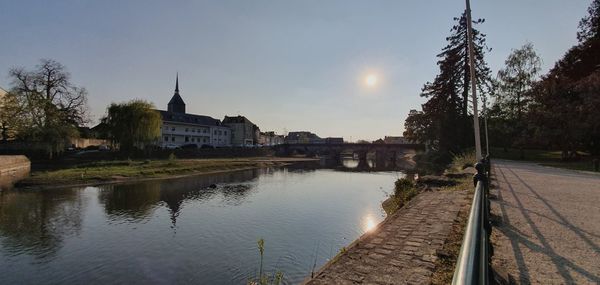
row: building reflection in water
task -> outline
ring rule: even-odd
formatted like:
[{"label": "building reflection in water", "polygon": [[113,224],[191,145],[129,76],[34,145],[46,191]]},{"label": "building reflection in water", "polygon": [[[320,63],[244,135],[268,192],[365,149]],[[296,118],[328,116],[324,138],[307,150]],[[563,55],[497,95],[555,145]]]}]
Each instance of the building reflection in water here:
[{"label": "building reflection in water", "polygon": [[100,203],[104,205],[105,212],[113,222],[148,220],[154,211],[164,205],[169,209],[172,225],[175,226],[183,204],[187,200],[203,201],[211,199],[214,195],[221,194],[228,205],[241,205],[256,184],[251,181],[256,180],[259,175],[267,173],[273,169],[266,168],[207,175],[199,175],[175,179],[155,180],[125,184],[117,184],[100,187],[99,196]]}]

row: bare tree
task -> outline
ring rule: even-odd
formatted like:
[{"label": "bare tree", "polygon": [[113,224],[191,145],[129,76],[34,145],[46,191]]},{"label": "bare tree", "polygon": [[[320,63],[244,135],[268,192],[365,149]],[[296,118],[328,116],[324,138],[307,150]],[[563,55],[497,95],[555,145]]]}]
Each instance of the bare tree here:
[{"label": "bare tree", "polygon": [[22,139],[47,142],[51,145],[49,154],[59,151],[69,137],[78,136],[77,127],[88,122],[87,92],[84,88],[76,86],[70,82],[70,75],[62,64],[54,60],[42,59],[35,69],[30,70],[20,67],[11,69],[9,75],[12,79],[12,87],[10,93],[14,97],[17,113],[18,131],[17,136]]}]

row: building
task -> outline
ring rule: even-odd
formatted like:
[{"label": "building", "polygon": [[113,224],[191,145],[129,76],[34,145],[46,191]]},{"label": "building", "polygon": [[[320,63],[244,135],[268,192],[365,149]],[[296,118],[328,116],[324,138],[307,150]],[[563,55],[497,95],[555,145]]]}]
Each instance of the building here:
[{"label": "building", "polygon": [[275,132],[271,131],[267,132],[261,132],[259,137],[258,144],[264,146],[270,146],[279,145],[284,143],[284,136],[275,134]]},{"label": "building", "polygon": [[231,130],[231,145],[236,146],[252,146],[257,144],[260,136],[260,129],[248,119],[246,117],[238,115],[239,116],[225,116],[223,120],[223,125],[229,127]]},{"label": "building", "polygon": [[324,139],[324,140],[326,144],[343,144],[344,142],[343,138],[341,137],[328,137]]},{"label": "building", "polygon": [[316,144],[325,143],[325,141],[315,134],[307,131],[299,131],[295,132],[289,132],[285,139],[285,143],[290,144]]},{"label": "building", "polygon": [[163,123],[161,130],[161,146],[179,146],[193,144],[200,146],[206,145],[220,147],[231,146],[231,130],[229,127],[222,125],[220,120],[207,116],[186,113],[186,105],[179,93],[178,80],[177,76],[174,94],[168,104],[167,110],[158,110],[161,115]]},{"label": "building", "polygon": [[385,136],[383,141],[387,144],[409,144],[410,142],[406,139],[404,137],[398,136]]}]

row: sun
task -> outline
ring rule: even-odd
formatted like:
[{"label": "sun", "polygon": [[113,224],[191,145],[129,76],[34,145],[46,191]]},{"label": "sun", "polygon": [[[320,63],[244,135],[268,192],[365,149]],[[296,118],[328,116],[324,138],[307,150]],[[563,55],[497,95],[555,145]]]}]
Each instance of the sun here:
[{"label": "sun", "polygon": [[365,78],[365,82],[367,86],[372,87],[376,86],[378,81],[378,79],[376,75],[374,74],[370,74]]}]

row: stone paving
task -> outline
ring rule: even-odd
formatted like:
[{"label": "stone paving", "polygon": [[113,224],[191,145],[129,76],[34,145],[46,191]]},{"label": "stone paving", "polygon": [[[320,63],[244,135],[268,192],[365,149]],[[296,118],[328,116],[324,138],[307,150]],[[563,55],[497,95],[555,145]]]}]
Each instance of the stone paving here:
[{"label": "stone paving", "polygon": [[498,217],[498,224],[493,228],[492,239],[494,246],[493,265],[510,275],[514,283],[525,284],[600,284],[600,175],[540,166],[536,164],[510,161],[493,160],[493,179],[491,194],[498,197],[491,202],[492,213]]},{"label": "stone paving", "polygon": [[417,196],[405,207],[386,219],[379,227],[372,232],[367,234],[350,246],[346,253],[339,257],[337,261],[327,265],[311,280],[306,283],[314,285],[319,284],[428,284],[435,268],[434,264],[437,258],[436,251],[442,247],[461,208],[470,203],[468,196],[466,191],[428,191]]}]

